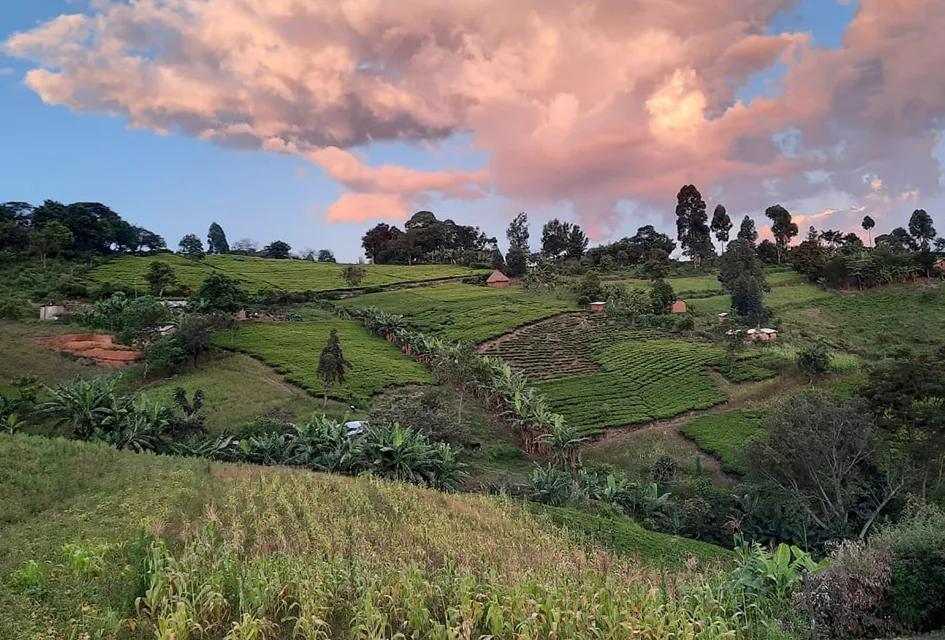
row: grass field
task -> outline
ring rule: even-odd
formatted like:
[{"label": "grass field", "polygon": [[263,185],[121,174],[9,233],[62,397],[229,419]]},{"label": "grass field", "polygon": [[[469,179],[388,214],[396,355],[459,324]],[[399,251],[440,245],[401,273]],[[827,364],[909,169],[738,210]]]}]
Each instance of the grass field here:
[{"label": "grass field", "polygon": [[[727,638],[728,623],[721,619],[705,630],[707,610],[670,590],[664,598],[657,598],[661,576],[644,565],[680,568],[689,555],[710,563],[730,556],[718,547],[646,531],[625,518],[534,507],[483,496],[451,496],[400,484],[271,468],[214,464],[202,460],[121,453],[101,445],[0,434],[0,638],[185,638],[184,628],[200,623],[203,637],[258,638],[274,636],[251,633],[267,620],[280,624],[279,637],[392,637],[401,630],[409,637],[447,637],[437,631],[464,622],[473,637],[553,637],[552,619],[567,638],[617,637],[630,626],[649,637]],[[683,572],[667,576],[673,586],[707,578]],[[144,531],[158,538],[145,547]],[[604,553],[597,544],[614,550],[618,557]],[[483,608],[478,593],[489,599]]]},{"label": "grass field", "polygon": [[[791,307],[812,305],[831,298],[839,294],[828,292],[819,287],[812,285],[798,285],[794,286],[777,286],[764,296],[764,304],[776,312]],[[709,315],[713,316],[719,313],[730,311],[731,303],[730,295],[719,295],[703,298],[686,299],[687,306],[698,315]]]},{"label": "grass field", "polygon": [[421,331],[454,340],[466,340],[478,343],[509,332],[524,324],[572,310],[576,310],[574,303],[560,299],[551,294],[525,292],[521,287],[493,288],[462,284],[443,284],[432,286],[369,294],[341,301],[338,305],[364,307],[376,306],[390,313],[403,315],[409,323]]},{"label": "grass field", "polygon": [[61,325],[53,322],[39,323],[20,323],[0,321],[0,395],[11,394],[10,381],[18,379],[25,375],[36,375],[43,383],[52,386],[69,381],[77,377],[93,377],[106,371],[99,366],[81,365],[76,361],[49,349],[35,342],[34,338],[89,331],[75,326]]},{"label": "grass field", "polygon": [[[266,287],[291,292],[342,290],[350,288],[341,275],[342,265],[298,260],[277,260],[233,255],[209,256],[202,261],[196,262],[176,254],[161,254],[147,257],[132,256],[122,257],[92,270],[89,276],[100,282],[110,282],[147,291],[149,286],[144,278],[152,261],[164,261],[172,266],[180,284],[195,290],[212,273],[219,271],[239,280],[247,291],[255,292]],[[367,275],[358,287],[367,287],[426,281],[485,273],[464,267],[449,265],[369,265],[364,265]]]},{"label": "grass field", "polygon": [[[678,296],[683,297],[687,295],[703,295],[722,292],[722,286],[716,274],[712,273],[704,276],[680,277],[672,277],[666,279]],[[789,285],[803,284],[807,279],[802,275],[791,271],[779,271],[766,274],[766,279],[771,288]],[[651,285],[649,280],[635,279],[622,281],[629,286],[636,286],[647,288]]]},{"label": "grass field", "polygon": [[[300,420],[310,417],[314,412],[323,413],[321,400],[299,389],[286,384],[264,364],[246,355],[238,353],[229,353],[201,366],[198,370],[159,380],[141,389],[143,394],[164,406],[173,406],[174,389],[184,387],[190,395],[197,389],[205,391],[202,413],[211,431],[237,430],[244,424],[260,419],[273,410],[278,410],[291,419]],[[341,418],[349,408],[349,404],[331,401],[326,414]]]},{"label": "grass field", "polygon": [[682,426],[681,432],[696,443],[699,448],[717,458],[726,472],[742,473],[741,452],[745,444],[753,437],[762,432],[761,426],[765,416],[764,412],[737,409],[698,417]]},{"label": "grass field", "polygon": [[346,374],[347,381],[331,390],[331,397],[341,400],[362,401],[385,388],[394,385],[432,382],[432,376],[426,368],[402,353],[396,346],[370,334],[354,320],[325,319],[299,322],[265,323],[243,323],[236,330],[218,334],[216,340],[218,346],[243,352],[260,359],[285,377],[287,381],[316,394],[322,394],[323,385],[317,374],[319,356],[332,328],[337,328],[344,357],[353,364]]},{"label": "grass field", "polygon": [[636,424],[673,416],[688,410],[707,408],[726,401],[726,396],[716,386],[707,372],[708,367],[721,361],[724,355],[722,350],[705,345],[677,340],[652,340],[648,341],[620,343],[601,352],[597,357],[603,369],[602,373],[555,378],[538,382],[536,386],[549,400],[553,409],[586,434],[597,433],[608,427]]}]

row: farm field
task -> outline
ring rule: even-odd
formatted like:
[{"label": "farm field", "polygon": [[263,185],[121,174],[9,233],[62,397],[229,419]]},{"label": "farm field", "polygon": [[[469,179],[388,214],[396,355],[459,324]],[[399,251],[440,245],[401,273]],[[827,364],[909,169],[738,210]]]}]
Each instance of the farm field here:
[{"label": "farm field", "polygon": [[796,308],[781,314],[782,325],[790,332],[804,338],[813,339],[821,336],[835,349],[852,352],[869,359],[874,359],[893,354],[904,347],[917,352],[930,352],[940,344],[945,331],[945,286],[938,284],[930,286],[899,286],[863,292],[834,293],[827,298],[817,300],[805,308]]},{"label": "farm field", "polygon": [[[270,288],[291,292],[343,290],[351,288],[341,277],[341,264],[322,263],[300,260],[280,260],[243,256],[208,256],[198,263],[178,254],[161,254],[156,256],[125,256],[93,269],[88,275],[99,282],[109,282],[146,291],[148,287],[145,276],[151,263],[157,261],[167,262],[174,268],[178,283],[194,290],[211,274],[218,271],[238,280],[247,291],[254,293],[261,289]],[[366,275],[359,288],[426,281],[479,274],[489,272],[450,265],[380,265],[366,264]]]},{"label": "farm field", "polygon": [[[813,285],[802,285],[792,286],[772,286],[771,291],[764,296],[764,303],[773,310],[777,311],[791,307],[814,304],[841,294],[832,293]],[[698,315],[710,316],[729,311],[732,302],[729,295],[719,295],[703,298],[685,299],[689,308]]]},{"label": "farm field", "polygon": [[217,334],[216,344],[223,348],[244,352],[263,361],[290,382],[317,395],[323,393],[323,385],[317,374],[319,356],[332,328],[338,329],[341,346],[346,359],[352,363],[352,368],[348,370],[346,382],[332,389],[331,398],[360,402],[392,385],[432,382],[432,376],[426,368],[402,353],[396,346],[370,334],[354,320],[327,319],[298,322],[244,323],[235,330]]},{"label": "farm field", "polygon": [[525,327],[484,346],[482,353],[498,356],[531,380],[538,380],[569,375],[600,372],[603,366],[595,358],[596,354],[619,342],[644,340],[665,337],[664,333],[656,329],[623,326],[603,313],[578,313],[563,315]]},{"label": "farm field", "polygon": [[101,366],[83,365],[37,343],[34,338],[82,332],[87,334],[87,330],[72,326],[53,323],[20,323],[0,321],[0,395],[15,395],[10,383],[27,374],[37,376],[42,383],[52,386],[69,381],[77,377],[93,377],[106,372]]},{"label": "farm field", "polygon": [[596,357],[604,370],[600,373],[556,378],[540,381],[535,385],[549,400],[553,410],[562,414],[569,423],[577,427],[585,434],[592,435],[610,427],[636,424],[673,416],[688,410],[708,408],[726,401],[726,396],[715,385],[707,370],[711,365],[718,364],[724,357],[723,350],[705,345],[677,340],[650,340],[639,342],[625,342],[606,349]]},{"label": "farm field", "polygon": [[[672,277],[665,279],[673,288],[674,292],[679,296],[717,293],[721,294],[722,286],[718,279],[717,275],[715,273],[703,276],[681,277]],[[777,271],[766,273],[766,279],[771,288],[783,286],[802,284],[806,282],[804,276],[792,271]],[[645,288],[650,287],[650,281],[641,279],[622,280],[627,286],[637,286]]]},{"label": "farm field", "polygon": [[[285,384],[277,374],[261,362],[241,353],[228,353],[202,366],[197,370],[176,375],[140,389],[141,394],[164,406],[174,406],[174,389],[184,387],[190,398],[196,389],[204,390],[203,408],[200,415],[204,416],[209,430],[215,432],[226,430],[232,432],[245,424],[262,418],[270,411],[279,410],[281,415],[293,420],[304,420],[316,412],[323,413],[321,400],[297,388]],[[326,414],[340,419],[349,409],[349,404],[331,401]]]},{"label": "farm field", "polygon": [[574,303],[560,299],[551,294],[526,292],[521,287],[493,288],[463,284],[450,283],[423,287],[368,294],[340,301],[336,304],[343,307],[377,307],[389,313],[403,315],[409,324],[421,331],[453,340],[465,340],[477,343],[505,334],[525,324],[576,309]]},{"label": "farm field", "polygon": [[[155,637],[149,619],[134,608],[135,596],[143,593],[147,553],[145,531],[159,537],[150,549],[166,549],[177,558],[173,569],[190,580],[191,592],[172,593],[167,597],[184,598],[232,579],[244,585],[247,594],[284,580],[305,589],[332,583],[334,597],[320,599],[315,591],[305,601],[331,603],[318,611],[332,637],[350,637],[353,617],[379,613],[387,628],[402,627],[414,598],[424,604],[429,588],[448,597],[445,606],[458,608],[466,604],[457,582],[489,594],[508,617],[515,594],[536,593],[539,603],[566,612],[572,609],[572,599],[612,597],[614,610],[637,612],[623,624],[648,625],[667,616],[662,606],[649,612],[651,590],[659,586],[658,566],[685,571],[682,564],[690,554],[707,563],[729,559],[729,552],[707,544],[647,531],[623,516],[596,515],[534,505],[526,507],[488,496],[449,495],[397,483],[175,457],[120,452],[99,444],[0,434],[0,576],[0,638]],[[258,605],[241,601],[225,589],[220,601],[221,620],[199,618],[208,631],[225,630]],[[324,560],[338,544],[346,545],[346,570],[340,573]],[[576,577],[599,566],[608,568],[588,586]],[[458,568],[445,573],[432,556]],[[520,620],[534,620],[526,603]],[[617,554],[604,556],[594,541]],[[514,627],[518,618],[507,618],[504,624]],[[156,576],[166,576],[159,560]]]},{"label": "farm field", "polygon": [[752,438],[762,432],[761,425],[765,417],[764,411],[750,411],[737,409],[698,417],[684,424],[680,430],[687,437],[694,441],[699,448],[717,458],[726,472],[737,473],[742,471],[740,454],[745,444]]}]

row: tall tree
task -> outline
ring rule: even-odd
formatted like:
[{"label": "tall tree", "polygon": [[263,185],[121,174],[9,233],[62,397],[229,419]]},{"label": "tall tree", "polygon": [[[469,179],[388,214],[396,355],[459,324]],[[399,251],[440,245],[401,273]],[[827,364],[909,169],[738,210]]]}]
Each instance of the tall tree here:
[{"label": "tall tree", "polygon": [[722,246],[723,253],[730,238],[730,234],[733,224],[725,208],[722,204],[718,204],[714,211],[710,227],[716,238]]},{"label": "tall tree", "polygon": [[173,268],[167,262],[159,261],[150,262],[149,270],[145,276],[145,280],[149,283],[152,293],[159,297],[163,296],[164,290],[176,281],[176,275]]},{"label": "tall tree", "polygon": [[345,359],[336,328],[332,328],[328,339],[320,354],[317,372],[324,384],[323,409],[327,408],[328,395],[335,384],[343,384],[346,379],[346,370],[352,367],[351,363]]},{"label": "tall tree", "polygon": [[322,249],[318,251],[317,258],[317,262],[328,263],[336,263],[335,257],[332,251],[327,249]]},{"label": "tall tree", "polygon": [[187,234],[179,241],[179,249],[182,254],[193,260],[200,260],[204,258],[205,254],[202,243],[198,237],[194,234]]},{"label": "tall tree", "polygon": [[511,247],[507,253],[505,261],[506,265],[506,275],[510,277],[520,277],[525,275],[527,271],[527,262],[528,256],[521,248]]},{"label": "tall tree", "polygon": [[775,244],[777,251],[777,261],[780,265],[792,238],[796,236],[799,232],[798,225],[792,221],[792,217],[789,211],[779,204],[767,208],[765,214],[772,222],[771,229],[775,239]]},{"label": "tall tree", "polygon": [[280,259],[287,259],[290,257],[291,247],[288,243],[280,240],[276,240],[263,248],[263,252],[267,258]]},{"label": "tall tree", "polygon": [[640,256],[645,256],[651,251],[655,249],[659,249],[663,251],[668,255],[672,254],[676,247],[676,243],[667,235],[657,231],[652,225],[646,225],[639,228],[633,237],[632,235],[627,244],[638,245]]},{"label": "tall tree", "polygon": [[705,202],[697,188],[692,184],[683,186],[678,194],[676,211],[677,237],[681,244],[685,253],[691,257],[695,268],[699,268],[704,257],[712,255],[715,251],[712,247]]},{"label": "tall tree", "polygon": [[368,259],[376,263],[381,263],[380,259],[389,248],[396,235],[401,233],[400,230],[385,223],[379,223],[365,233],[362,239],[362,246]]},{"label": "tall tree", "polygon": [[520,212],[512,221],[509,226],[506,233],[510,249],[518,249],[526,255],[529,253],[529,235],[528,218],[526,212]]},{"label": "tall tree", "polygon": [[47,258],[51,255],[55,255],[72,244],[74,240],[74,235],[66,226],[59,222],[54,220],[33,231],[30,235],[30,243],[37,255],[39,255],[44,267],[47,265]]},{"label": "tall tree", "polygon": [[568,242],[571,229],[570,223],[561,221],[557,219],[552,219],[543,225],[542,232],[542,248],[541,252],[544,257],[554,260],[558,259],[564,256],[568,250],[569,245]]},{"label": "tall tree", "polygon": [[729,244],[728,248],[719,261],[720,272],[718,278],[724,288],[731,296],[731,309],[737,316],[744,318],[754,326],[758,326],[765,320],[767,313],[763,301],[764,292],[768,290],[761,262],[751,243],[743,239],[737,239]]},{"label": "tall tree", "polygon": [[250,238],[242,238],[235,243],[231,248],[231,252],[238,252],[242,254],[249,255],[255,254],[258,250],[259,245],[258,242]]},{"label": "tall tree", "polygon": [[587,248],[589,242],[588,238],[579,225],[573,224],[568,232],[567,241],[566,256],[567,258],[580,260],[583,256]]},{"label": "tall tree", "polygon": [[779,259],[778,249],[775,243],[767,239],[758,244],[756,251],[763,264],[768,264],[770,265],[777,264]]},{"label": "tall tree", "polygon": [[865,215],[863,219],[861,224],[863,229],[867,231],[870,245],[872,248],[872,240],[871,231],[875,226],[875,222],[869,215]]},{"label": "tall tree", "polygon": [[218,223],[214,222],[210,225],[208,232],[207,244],[208,248],[207,252],[210,254],[227,254],[230,250],[224,230]]},{"label": "tall tree", "polygon": [[756,229],[754,220],[750,216],[746,215],[742,220],[739,231],[737,235],[738,239],[746,240],[753,245],[757,242],[758,236]]},{"label": "tall tree", "polygon": [[931,217],[924,209],[917,209],[912,214],[909,221],[909,232],[916,243],[923,251],[928,251],[937,234]]}]

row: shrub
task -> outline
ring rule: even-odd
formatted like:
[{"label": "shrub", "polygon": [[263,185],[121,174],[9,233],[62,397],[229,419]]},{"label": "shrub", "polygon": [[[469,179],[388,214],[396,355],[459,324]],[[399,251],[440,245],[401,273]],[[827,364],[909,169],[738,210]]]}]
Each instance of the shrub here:
[{"label": "shrub", "polygon": [[807,375],[811,378],[827,373],[830,369],[830,361],[825,344],[819,341],[799,351],[798,352],[796,362],[799,370]]}]

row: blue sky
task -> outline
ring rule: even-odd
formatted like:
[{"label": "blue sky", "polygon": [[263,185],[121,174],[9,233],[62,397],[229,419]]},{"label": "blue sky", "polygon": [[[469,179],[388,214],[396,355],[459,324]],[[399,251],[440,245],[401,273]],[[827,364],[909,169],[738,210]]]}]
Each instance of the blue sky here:
[{"label": "blue sky", "polygon": [[[360,253],[360,235],[374,223],[329,225],[318,215],[343,192],[343,188],[323,175],[321,169],[299,158],[264,152],[232,150],[179,134],[160,136],[149,131],[129,129],[122,118],[69,111],[65,106],[48,106],[22,81],[30,63],[0,55],[0,136],[6,152],[0,155],[0,201],[14,200],[38,203],[45,199],[104,202],[129,220],[163,234],[172,247],[183,234],[194,232],[204,236],[211,221],[222,223],[231,242],[248,236],[262,243],[285,238],[295,249],[331,247],[341,259],[354,260]],[[470,141],[460,136],[441,144],[438,152],[395,142],[363,148],[370,165],[390,163],[423,170],[480,168],[488,163],[488,154],[461,151]],[[836,47],[855,10],[855,3],[842,4],[828,0],[804,0],[796,9],[779,17],[769,31],[811,31],[818,45]],[[432,201],[426,206],[440,217],[480,226],[503,241],[505,224],[521,206],[502,197],[491,196],[477,201]],[[26,31],[60,14],[81,11],[83,3],[65,0],[31,0],[27,2],[5,2],[0,17],[0,41],[19,31]],[[744,100],[771,91],[770,82],[778,76],[778,69],[758,74],[738,96]],[[640,224],[660,222],[654,217],[625,216],[621,230],[630,233]],[[538,220],[553,213],[568,213],[569,206],[538,211]],[[674,205],[674,193],[666,193],[667,210]],[[532,238],[541,232],[533,222]]]}]

